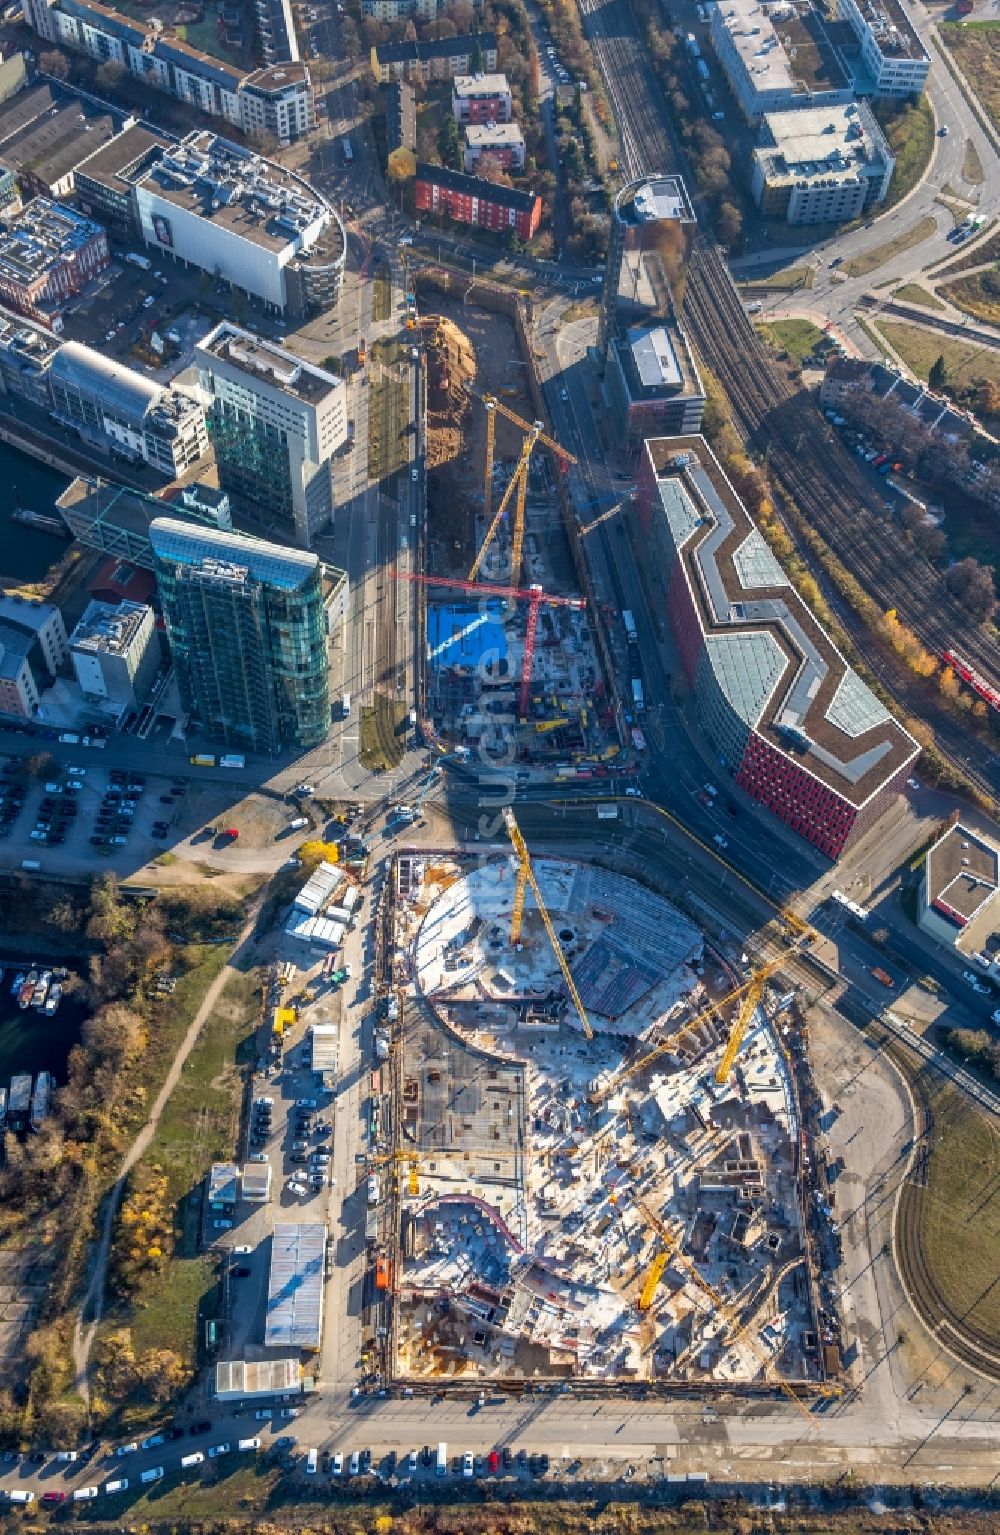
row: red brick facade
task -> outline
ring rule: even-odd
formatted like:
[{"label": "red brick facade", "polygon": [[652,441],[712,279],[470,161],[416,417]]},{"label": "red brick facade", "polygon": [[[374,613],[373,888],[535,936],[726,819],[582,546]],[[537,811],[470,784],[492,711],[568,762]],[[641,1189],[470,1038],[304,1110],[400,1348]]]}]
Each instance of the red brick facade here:
[{"label": "red brick facade", "polygon": [[500,233],[513,230],[521,240],[530,240],[537,231],[541,220],[542,202],[538,194],[516,192],[481,179],[443,170],[436,176],[437,167],[419,166],[415,185],[415,207],[418,212],[444,213],[457,222]]}]

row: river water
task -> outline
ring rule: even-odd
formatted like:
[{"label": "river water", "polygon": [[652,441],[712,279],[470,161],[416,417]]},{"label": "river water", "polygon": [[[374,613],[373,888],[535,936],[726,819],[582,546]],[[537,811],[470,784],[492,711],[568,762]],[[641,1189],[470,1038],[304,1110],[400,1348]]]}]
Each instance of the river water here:
[{"label": "river water", "polygon": [[69,482],[65,477],[46,466],[0,442],[0,580],[31,582],[39,580],[54,562],[61,558],[68,546],[68,542],[11,519],[11,512],[19,505],[47,515],[56,515],[54,503]]}]

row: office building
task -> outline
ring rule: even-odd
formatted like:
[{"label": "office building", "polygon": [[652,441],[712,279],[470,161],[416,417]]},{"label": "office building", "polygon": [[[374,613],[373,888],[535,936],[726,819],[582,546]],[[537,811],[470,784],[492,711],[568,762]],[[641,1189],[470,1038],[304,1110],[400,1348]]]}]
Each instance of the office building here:
[{"label": "office building", "polygon": [[452,113],[460,123],[509,123],[512,118],[512,96],[506,75],[501,73],[491,74],[480,73],[473,75],[460,75],[454,79],[452,89]]},{"label": "office building", "polygon": [[48,327],[0,308],[0,391],[21,397],[46,410],[51,409],[51,392],[49,380],[49,369],[61,343]]},{"label": "office building", "polygon": [[68,659],[67,635],[61,610],[52,604],[14,594],[5,593],[0,596],[0,622],[10,629],[19,631],[37,641],[40,670],[54,680]]},{"label": "office building", "polygon": [[317,746],[326,738],[330,721],[327,618],[322,568],[316,555],[234,533],[226,533],[170,518],[156,518],[148,529],[157,584],[176,677],[185,713],[211,738],[233,748],[275,755],[284,748]]},{"label": "office building", "polygon": [[260,43],[267,67],[246,73],[194,47],[165,27],[159,18],[134,19],[96,0],[24,0],[25,20],[42,39],[88,55],[99,63],[115,61],[144,85],[173,96],[209,116],[217,118],[250,134],[263,131],[285,143],[304,135],[316,121],[309,71],[298,61],[293,28],[288,26],[287,0],[258,0]]},{"label": "office building", "polygon": [[685,675],[714,754],[739,786],[820,851],[834,859],[873,828],[892,805],[921,749],[850,667],[787,578],[702,436],[648,439],[641,453],[636,485],[648,556],[667,582],[667,608]]},{"label": "office building", "polygon": [[640,319],[672,315],[671,282],[676,281],[687,259],[689,239],[696,221],[683,179],[672,175],[639,178],[620,189],[612,206],[607,257],[601,298],[597,347],[602,367],[606,362],[611,341],[626,324],[636,324]]},{"label": "office building", "polygon": [[859,45],[863,72],[856,77],[855,86],[859,94],[870,94],[882,98],[902,98],[923,94],[931,60],[899,0],[836,0],[837,13],[851,28]]},{"label": "office building", "polygon": [[932,845],[924,859],[919,892],[918,923],[922,931],[939,944],[981,961],[984,969],[997,970],[1000,947],[997,937],[997,894],[1000,887],[1000,851],[980,833],[956,820]]},{"label": "office building", "polygon": [[500,233],[510,232],[525,242],[533,238],[541,222],[542,204],[539,194],[492,183],[483,179],[424,163],[417,163],[413,205],[417,211],[446,215],[456,222]]},{"label": "office building", "polygon": [[444,39],[377,44],[372,46],[370,59],[373,76],[379,83],[388,84],[394,79],[426,83],[474,73],[479,70],[495,71],[497,60],[497,36],[492,31]]},{"label": "office building", "polygon": [[94,103],[53,83],[43,82],[23,90],[0,105],[0,162],[16,176],[23,200],[36,196],[69,197],[75,189],[75,170],[80,161],[116,135],[117,127],[114,117]]},{"label": "office building", "polygon": [[177,145],[170,145],[133,182],[140,234],[158,261],[170,258],[202,270],[257,299],[276,312],[301,318],[331,308],[340,298],[347,244],[343,227],[331,205],[300,176],[208,131],[195,131]]},{"label": "office building", "polygon": [[474,173],[478,162],[485,153],[506,171],[523,169],[525,159],[525,145],[523,135],[518,124],[510,122],[490,122],[486,123],[472,123],[465,127],[464,167],[467,173]]},{"label": "office building", "polygon": [[168,478],[177,478],[207,453],[209,445],[203,414],[197,402],[180,390],[163,386],[92,349],[70,341],[60,347],[49,368],[53,415],[63,424],[74,428],[82,439],[127,460],[145,462]]},{"label": "office building", "polygon": [[869,107],[863,102],[842,106],[805,109],[764,115],[753,160],[752,189],[755,200],[767,217],[797,224],[849,221],[882,202],[887,195],[896,161]]},{"label": "office building", "polygon": [[705,393],[691,349],[673,313],[650,324],[631,327],[613,339],[605,376],[605,394],[628,447],[637,446],[646,436],[691,434],[700,431],[705,402]]},{"label": "office building", "polygon": [[159,158],[167,147],[168,139],[140,124],[132,124],[78,164],[74,176],[77,202],[81,210],[122,239],[133,239],[140,234],[134,191],[135,180]]},{"label": "office building", "polygon": [[209,431],[215,450],[220,486],[243,511],[306,547],[330,522],[333,512],[331,458],[347,441],[346,388],[341,380],[227,322],[222,322],[195,348],[200,384],[205,399]]},{"label": "office building", "polygon": [[766,7],[758,0],[723,0],[711,6],[710,40],[742,114],[751,123],[757,123],[764,114],[802,107],[844,105],[852,99],[852,85],[816,11],[811,9],[797,10],[790,2]]},{"label": "office building", "polygon": [[147,697],[160,665],[160,648],[152,607],[129,601],[112,604],[94,600],[90,602],[69,638],[69,650],[75,674],[86,699],[118,713],[139,707]]},{"label": "office building", "polygon": [[0,227],[0,303],[60,331],[62,327],[61,312],[67,301],[109,266],[110,256],[106,232],[98,224],[69,208],[38,196]]}]

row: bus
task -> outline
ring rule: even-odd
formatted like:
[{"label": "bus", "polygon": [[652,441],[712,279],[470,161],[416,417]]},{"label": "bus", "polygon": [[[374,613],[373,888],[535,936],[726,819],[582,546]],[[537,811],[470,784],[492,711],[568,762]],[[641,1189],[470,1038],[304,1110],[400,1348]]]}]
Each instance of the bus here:
[{"label": "bus", "polygon": [[353,163],[353,152],[350,137],[345,134],[340,141],[341,152],[343,161],[345,165],[349,165]]},{"label": "bus", "polygon": [[216,767],[216,760],[215,756],[200,754],[190,756],[189,761],[191,765],[203,767]]}]

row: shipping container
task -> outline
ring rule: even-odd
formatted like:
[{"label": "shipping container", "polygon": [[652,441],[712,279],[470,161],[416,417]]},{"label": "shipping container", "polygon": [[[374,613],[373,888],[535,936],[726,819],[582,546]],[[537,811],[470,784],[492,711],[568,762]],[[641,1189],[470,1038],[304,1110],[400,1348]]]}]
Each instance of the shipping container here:
[{"label": "shipping container", "polygon": [[216,767],[216,760],[215,756],[200,754],[190,756],[189,761],[191,765],[203,767]]}]

